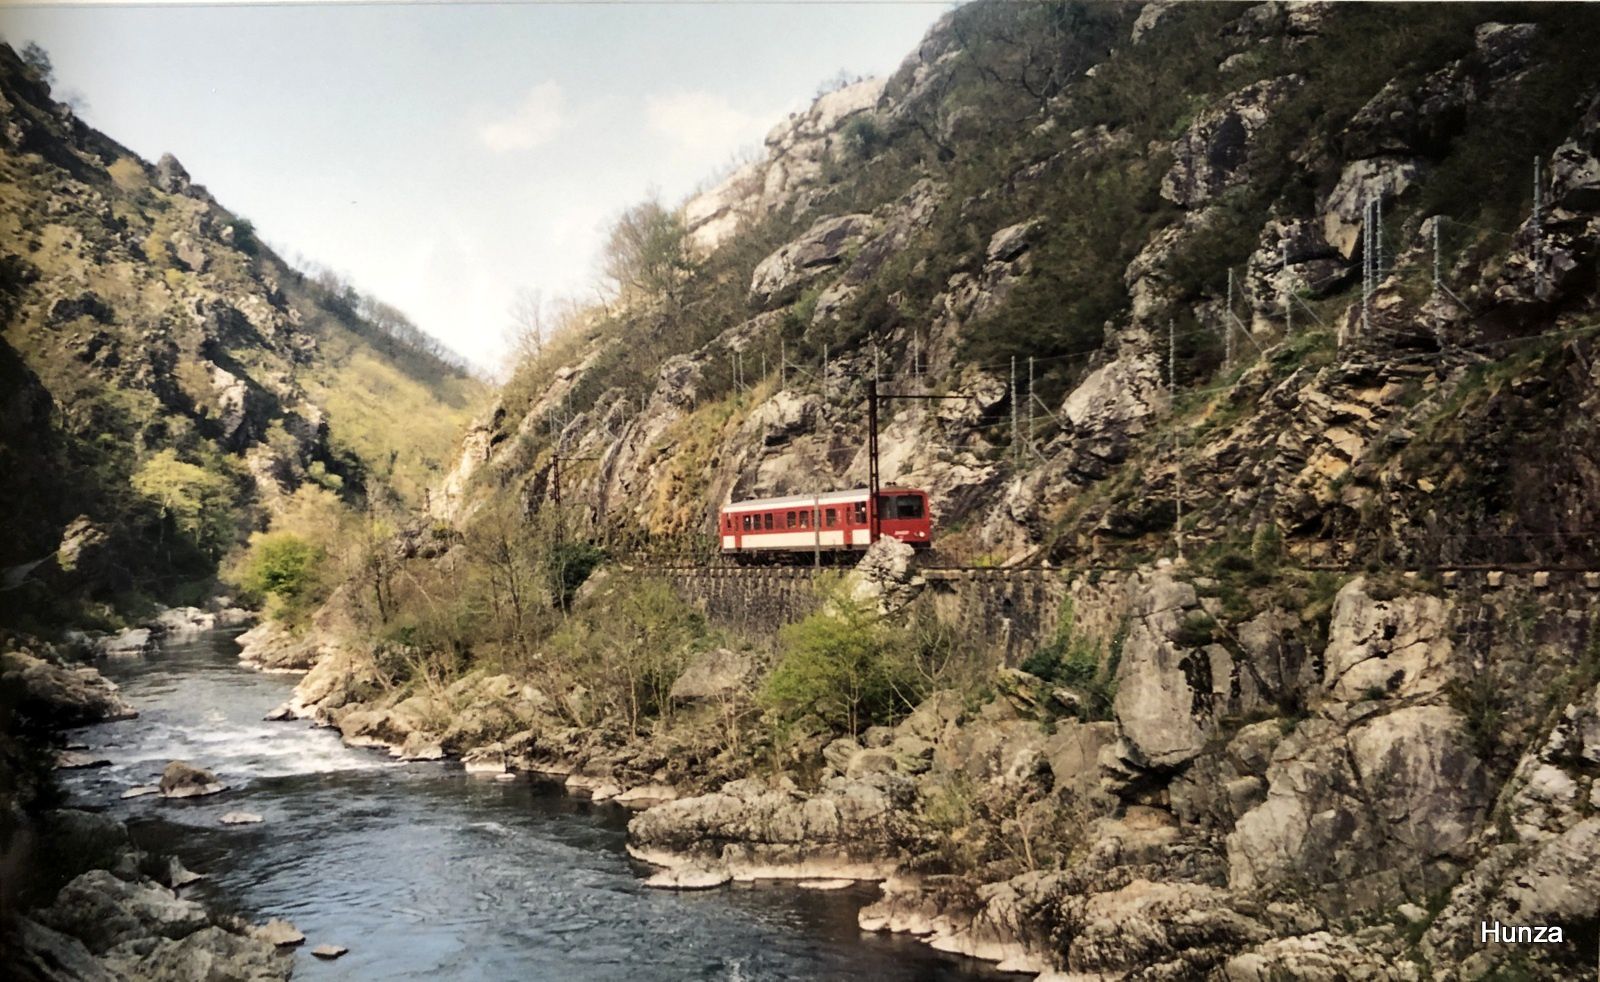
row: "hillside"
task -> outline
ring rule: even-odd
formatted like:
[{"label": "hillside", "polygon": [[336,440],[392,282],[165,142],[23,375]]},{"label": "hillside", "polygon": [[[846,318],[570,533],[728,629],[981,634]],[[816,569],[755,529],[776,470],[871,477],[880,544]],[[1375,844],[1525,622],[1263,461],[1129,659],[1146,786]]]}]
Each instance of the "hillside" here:
[{"label": "hillside", "polygon": [[448,459],[459,427],[486,390],[412,326],[330,277],[306,278],[257,240],[249,222],[225,209],[170,156],[153,165],[86,125],[51,96],[45,77],[0,46],[0,243],[0,313],[5,325],[0,354],[7,404],[0,455],[0,504],[6,515],[0,567],[6,567],[5,608],[50,619],[49,608],[84,603],[137,607],[143,598],[171,601],[201,596],[219,561],[304,486],[323,487],[352,507],[388,509],[416,499]]},{"label": "hillside", "polygon": [[[329,633],[292,708],[407,755],[460,754],[478,766],[557,771],[579,791],[666,800],[631,823],[630,847],[673,882],[754,876],[890,878],[860,922],[1035,972],[1113,978],[1561,978],[1591,963],[1599,922],[1593,787],[1600,670],[1593,559],[1600,554],[1600,415],[1593,334],[1600,233],[1600,90],[1590,69],[1600,12],[1579,5],[1155,4],[969,4],[943,17],[893,76],[832,91],[771,130],[763,156],[675,211],[648,202],[627,212],[606,255],[616,299],[570,318],[473,426],[397,569],[368,571],[336,606],[361,630]],[[866,485],[867,390],[875,375],[881,392],[952,397],[884,402],[882,479],[930,491],[939,565],[1032,567],[1011,592],[922,577],[885,552],[840,584],[821,577],[812,612],[775,634],[782,580],[655,580],[651,560],[708,560],[714,510],[733,499]],[[1562,945],[1484,949],[1471,934],[1479,919],[1565,926]]]},{"label": "hillside", "polygon": [[[646,201],[627,210],[608,241],[606,300],[570,314],[464,432],[448,470],[394,537],[370,533],[361,562],[269,583],[279,617],[243,638],[250,664],[308,671],[282,710],[412,761],[459,757],[472,772],[531,771],[635,808],[628,848],[674,890],[769,878],[881,881],[859,922],[1050,979],[1563,979],[1591,971],[1600,933],[1600,370],[1594,338],[1600,253],[1600,9],[1585,4],[971,3],[946,14],[892,76],[839,87],[774,127],[759,158],[677,208]],[[734,499],[865,486],[868,392],[882,391],[882,479],[929,491],[937,543],[931,556],[881,542],[850,572],[727,569],[713,556],[713,513]],[[1484,945],[1478,923],[1561,927],[1559,943]],[[337,448],[307,452],[325,474],[346,475]],[[66,306],[87,343],[94,311]],[[310,384],[273,404],[288,421]],[[16,411],[48,416],[44,396],[25,396]],[[284,555],[310,555],[307,537],[288,535]]]}]

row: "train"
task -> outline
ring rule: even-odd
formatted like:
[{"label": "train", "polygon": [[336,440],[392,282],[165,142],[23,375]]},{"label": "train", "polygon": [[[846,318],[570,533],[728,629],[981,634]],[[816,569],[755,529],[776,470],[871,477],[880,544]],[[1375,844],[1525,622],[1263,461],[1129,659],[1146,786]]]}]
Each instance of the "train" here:
[{"label": "train", "polygon": [[878,490],[876,515],[868,514],[869,490],[864,489],[748,500],[728,504],[717,513],[721,556],[737,562],[796,562],[840,558],[864,552],[877,538],[892,537],[921,551],[932,547],[932,526],[927,493],[921,489],[892,487]]}]

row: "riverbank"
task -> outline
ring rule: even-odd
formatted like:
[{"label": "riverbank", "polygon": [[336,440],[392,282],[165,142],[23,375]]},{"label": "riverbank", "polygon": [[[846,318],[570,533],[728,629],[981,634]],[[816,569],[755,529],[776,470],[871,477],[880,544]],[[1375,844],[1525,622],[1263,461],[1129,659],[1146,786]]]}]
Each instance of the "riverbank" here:
[{"label": "riverbank", "polygon": [[[748,711],[760,667],[746,650],[703,651],[682,670],[669,709],[638,730],[591,709],[580,686],[548,690],[521,676],[479,669],[436,681],[389,682],[374,648],[339,641],[301,680],[283,710],[404,760],[455,758],[475,774],[551,776],[577,796],[629,803],[628,852],[658,867],[656,886],[712,891],[755,880],[876,882],[880,895],[857,916],[863,930],[907,934],[935,949],[983,959],[1006,971],[1114,977],[1159,970],[1177,978],[1340,978],[1354,970],[1376,979],[1436,978],[1471,959],[1469,911],[1513,854],[1539,875],[1504,903],[1530,903],[1581,926],[1593,923],[1588,902],[1560,914],[1594,874],[1540,855],[1585,853],[1599,825],[1585,811],[1581,760],[1594,760],[1600,701],[1594,665],[1571,654],[1596,649],[1590,619],[1577,612],[1543,619],[1534,650],[1516,646],[1526,610],[1583,611],[1586,594],[1502,591],[1442,597],[1424,583],[1353,578],[1298,616],[1264,591],[1250,617],[1228,614],[1218,581],[1168,566],[1142,570],[1107,590],[1086,577],[1071,584],[1078,619],[1116,637],[1108,661],[1116,684],[1097,712],[1091,688],[1002,667],[983,691],[933,693],[893,726],[869,726],[852,738],[821,729],[728,725]],[[1464,684],[1468,637],[1498,658],[1522,657],[1538,682],[1516,714],[1525,751],[1497,756],[1475,731],[1484,712]],[[1509,777],[1511,791],[1499,808],[1511,832],[1489,822],[1489,782]],[[1570,947],[1535,966],[1534,977],[1558,977],[1582,953]],[[1547,731],[1535,712],[1543,699],[1562,708]],[[1347,831],[1329,839],[1321,815]],[[1066,634],[1061,651],[1089,642]]]},{"label": "riverbank", "polygon": [[[253,920],[288,919],[308,937],[291,958],[296,978],[558,977],[592,979],[738,977],[840,978],[863,966],[872,976],[895,982],[987,978],[975,965],[894,939],[862,937],[854,911],[873,897],[857,888],[828,892],[787,888],[680,895],[645,888],[646,870],[625,851],[627,810],[561,793],[559,784],[525,775],[509,781],[466,772],[455,762],[417,761],[402,766],[376,749],[345,746],[334,732],[299,722],[264,723],[262,717],[292,694],[293,676],[243,670],[231,638],[213,634],[139,658],[104,663],[140,717],[75,732],[71,738],[110,764],[63,775],[69,794],[128,825],[141,849],[173,853],[207,878],[184,888],[183,895],[219,910],[247,912]],[[228,791],[194,798],[120,797],[127,787],[148,783],[175,757],[209,769]],[[310,956],[310,949],[324,943],[348,946],[349,953],[330,966]],[[224,825],[224,817],[239,810],[262,816],[258,824]]]},{"label": "riverbank", "polygon": [[0,656],[0,683],[7,692],[6,762],[9,775],[6,809],[4,917],[0,917],[0,935],[5,935],[8,977],[24,980],[174,980],[203,978],[269,980],[288,979],[293,968],[249,921],[211,909],[183,893],[201,879],[168,854],[137,848],[125,822],[111,815],[75,808],[48,807],[59,795],[55,782],[41,770],[32,770],[31,785],[25,777],[30,767],[93,768],[107,763],[74,737],[61,738],[62,731],[105,722],[137,719],[138,712],[94,666],[69,663],[49,644],[13,636]]}]

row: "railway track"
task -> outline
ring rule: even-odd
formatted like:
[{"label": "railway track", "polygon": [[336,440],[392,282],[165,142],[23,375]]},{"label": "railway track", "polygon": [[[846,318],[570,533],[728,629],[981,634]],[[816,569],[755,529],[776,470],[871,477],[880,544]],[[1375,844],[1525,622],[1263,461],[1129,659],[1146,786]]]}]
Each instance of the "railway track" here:
[{"label": "railway track", "polygon": [[[1403,575],[1419,576],[1425,573],[1444,577],[1448,587],[1463,574],[1482,574],[1492,586],[1502,586],[1506,577],[1527,577],[1534,587],[1548,586],[1557,576],[1580,581],[1589,588],[1600,589],[1600,565],[1460,563],[1402,567]],[[1006,565],[918,564],[914,570],[928,579],[966,579],[989,578],[1032,579],[1051,576],[1067,577],[1085,574],[1131,573],[1149,565]],[[623,559],[620,564],[627,568],[648,571],[760,576],[778,574],[803,575],[846,567],[832,566],[817,567],[807,563],[751,565],[705,562]],[[1366,563],[1315,563],[1286,565],[1279,568],[1306,572],[1360,573],[1369,570]]]}]

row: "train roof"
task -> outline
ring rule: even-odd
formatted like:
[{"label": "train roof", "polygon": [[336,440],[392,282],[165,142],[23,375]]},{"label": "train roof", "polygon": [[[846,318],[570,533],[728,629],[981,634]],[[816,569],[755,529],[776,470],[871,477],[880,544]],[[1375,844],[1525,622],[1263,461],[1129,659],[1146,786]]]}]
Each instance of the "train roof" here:
[{"label": "train roof", "polygon": [[[752,499],[732,503],[723,507],[722,512],[762,511],[777,508],[786,508],[826,504],[849,503],[866,500],[869,491],[865,488],[851,490],[821,493],[813,495],[798,495],[760,499]],[[879,493],[923,493],[919,489],[895,487],[882,487]]]}]

